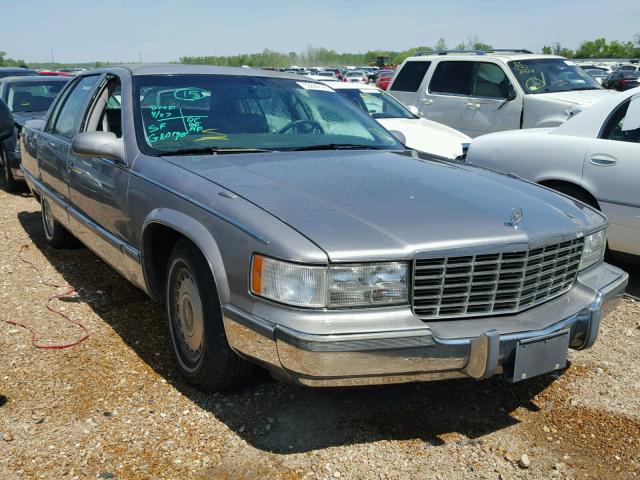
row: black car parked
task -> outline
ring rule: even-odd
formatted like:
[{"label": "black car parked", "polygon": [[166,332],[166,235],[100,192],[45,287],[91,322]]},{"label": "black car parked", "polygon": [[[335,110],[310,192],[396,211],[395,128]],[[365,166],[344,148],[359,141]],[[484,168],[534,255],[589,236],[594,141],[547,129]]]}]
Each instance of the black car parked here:
[{"label": "black car parked", "polygon": [[5,139],[0,141],[0,164],[4,167],[5,187],[8,191],[16,191],[19,186],[16,179],[22,179],[20,168],[19,134],[25,121],[33,119],[43,119],[49,107],[58,93],[71,77],[45,77],[36,75],[30,76],[21,76],[7,77],[0,79],[0,99],[6,102],[13,115],[13,120],[15,127],[12,135]]},{"label": "black car parked", "polygon": [[602,81],[603,87],[620,91],[625,91],[640,86],[640,72],[625,71],[618,69],[610,74],[607,78]]}]

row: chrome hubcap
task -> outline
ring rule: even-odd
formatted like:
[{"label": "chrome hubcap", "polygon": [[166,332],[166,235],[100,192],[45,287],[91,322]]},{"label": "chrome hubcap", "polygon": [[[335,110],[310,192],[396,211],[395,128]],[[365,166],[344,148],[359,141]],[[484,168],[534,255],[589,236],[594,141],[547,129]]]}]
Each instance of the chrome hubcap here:
[{"label": "chrome hubcap", "polygon": [[173,312],[174,310],[173,326],[178,342],[179,347],[185,359],[192,363],[196,363],[200,357],[203,339],[204,318],[201,298],[196,284],[189,270],[180,266],[174,277]]},{"label": "chrome hubcap", "polygon": [[42,211],[46,233],[49,238],[53,236],[54,228],[54,219],[51,212],[47,201],[43,199],[42,202]]}]

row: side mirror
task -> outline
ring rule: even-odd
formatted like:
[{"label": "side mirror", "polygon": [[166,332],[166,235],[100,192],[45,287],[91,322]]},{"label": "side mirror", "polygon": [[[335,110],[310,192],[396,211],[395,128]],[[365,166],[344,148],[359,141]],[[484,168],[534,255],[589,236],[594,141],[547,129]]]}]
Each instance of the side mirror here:
[{"label": "side mirror", "polygon": [[508,91],[508,92],[506,100],[508,101],[512,101],[516,99],[517,98],[517,94],[515,90],[512,85],[510,85]]},{"label": "side mirror", "polygon": [[404,145],[406,145],[406,141],[407,141],[405,136],[402,132],[395,130],[389,130],[390,133],[399,141]]},{"label": "side mirror", "polygon": [[416,106],[412,105],[410,106],[408,106],[409,111],[416,116],[420,117],[422,116],[419,110]]},{"label": "side mirror", "polygon": [[122,138],[117,138],[115,134],[111,132],[94,131],[96,132],[84,132],[76,134],[73,139],[71,145],[71,149],[74,154],[81,156],[96,157],[100,157],[112,159],[121,163],[126,163],[124,143]]},{"label": "side mirror", "polygon": [[9,108],[5,102],[0,98],[0,141],[10,137],[14,131],[14,124],[12,114]]}]

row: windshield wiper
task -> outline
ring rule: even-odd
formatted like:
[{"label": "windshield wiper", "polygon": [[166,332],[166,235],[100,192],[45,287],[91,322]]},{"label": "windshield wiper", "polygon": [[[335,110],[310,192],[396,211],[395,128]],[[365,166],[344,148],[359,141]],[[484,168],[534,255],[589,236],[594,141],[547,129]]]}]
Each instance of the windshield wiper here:
[{"label": "windshield wiper", "polygon": [[356,144],[347,144],[327,143],[329,144],[308,145],[310,146],[297,147],[286,149],[288,151],[301,151],[324,150],[342,150],[359,149],[380,150],[384,148],[382,147],[372,146],[368,145]]},{"label": "windshield wiper", "polygon": [[162,152],[161,155],[166,156],[193,155],[214,155],[223,154],[246,153],[259,153],[270,152],[271,150],[256,148],[238,148],[216,147],[199,147],[197,148],[188,148]]}]

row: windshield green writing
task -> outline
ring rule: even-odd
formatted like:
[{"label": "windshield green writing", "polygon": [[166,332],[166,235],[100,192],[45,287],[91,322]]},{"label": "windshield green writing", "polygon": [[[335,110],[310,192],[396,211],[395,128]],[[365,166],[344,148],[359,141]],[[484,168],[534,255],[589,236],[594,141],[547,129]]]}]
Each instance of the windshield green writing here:
[{"label": "windshield green writing", "polygon": [[151,105],[145,108],[145,114],[143,117],[146,137],[151,145],[159,141],[172,140],[176,141],[185,137],[190,134],[198,134],[203,132],[202,119],[207,118],[207,115],[196,115],[183,112],[183,109],[174,105]]}]

